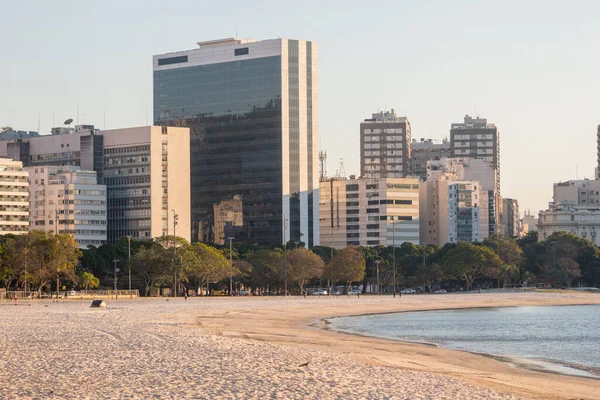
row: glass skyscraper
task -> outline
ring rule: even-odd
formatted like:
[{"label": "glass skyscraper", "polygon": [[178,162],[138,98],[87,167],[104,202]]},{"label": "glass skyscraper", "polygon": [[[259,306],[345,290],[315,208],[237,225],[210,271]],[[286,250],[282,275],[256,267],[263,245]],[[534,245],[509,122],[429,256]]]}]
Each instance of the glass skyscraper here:
[{"label": "glass skyscraper", "polygon": [[319,244],[319,209],[317,101],[317,46],[314,42],[283,39],[259,41],[233,38],[199,43],[198,49],[153,56],[155,124],[190,127],[191,133],[192,240],[225,244],[230,236],[239,241],[262,245],[276,245],[288,240],[305,242],[308,247]]}]

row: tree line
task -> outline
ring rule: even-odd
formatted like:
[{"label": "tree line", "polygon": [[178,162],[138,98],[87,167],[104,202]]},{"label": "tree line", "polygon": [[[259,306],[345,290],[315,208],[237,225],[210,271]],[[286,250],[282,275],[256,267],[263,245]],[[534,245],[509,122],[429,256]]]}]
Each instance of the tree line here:
[{"label": "tree line", "polygon": [[258,294],[304,294],[307,287],[324,287],[362,285],[380,293],[392,293],[394,276],[397,290],[404,287],[422,287],[427,293],[441,287],[450,290],[470,290],[483,287],[505,287],[509,285],[536,284],[548,287],[569,287],[575,285],[600,286],[600,250],[591,242],[566,232],[555,233],[546,240],[538,241],[535,233],[518,239],[493,236],[480,243],[461,242],[442,246],[417,245],[406,242],[399,246],[353,247],[337,250],[324,246],[305,249],[303,243],[289,242],[287,246],[265,248],[237,242],[231,247],[188,242],[181,237],[165,236],[149,241],[123,238],[115,243],[79,250],[73,236],[40,231],[32,231],[25,235],[15,236],[10,235],[0,236],[0,286],[12,290],[46,291],[65,286],[75,289],[112,288],[116,274],[119,290],[128,288],[130,270],[132,288],[147,296],[154,290],[169,288],[171,294],[197,293],[208,294],[215,292],[237,294],[241,289]]}]

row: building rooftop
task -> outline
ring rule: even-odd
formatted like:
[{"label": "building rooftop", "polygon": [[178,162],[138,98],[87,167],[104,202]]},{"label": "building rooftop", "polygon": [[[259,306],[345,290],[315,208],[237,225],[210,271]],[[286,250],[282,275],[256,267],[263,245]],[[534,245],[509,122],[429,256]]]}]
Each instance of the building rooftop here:
[{"label": "building rooftop", "polygon": [[206,41],[196,42],[200,48],[213,47],[229,45],[236,45],[249,43],[258,42],[259,41],[255,39],[243,38],[236,38],[232,37],[230,38],[226,38]]}]

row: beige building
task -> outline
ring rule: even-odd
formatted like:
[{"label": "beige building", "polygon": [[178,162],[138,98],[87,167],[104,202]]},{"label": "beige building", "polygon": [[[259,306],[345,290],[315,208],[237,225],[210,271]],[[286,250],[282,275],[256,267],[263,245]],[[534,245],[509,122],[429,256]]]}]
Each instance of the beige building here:
[{"label": "beige building", "polygon": [[320,243],[324,246],[331,246],[335,248],[344,248],[351,245],[370,246],[385,245],[383,246],[400,245],[404,242],[419,243],[419,180],[415,178],[399,178],[373,179],[360,178],[356,179],[334,179],[320,182]]},{"label": "beige building", "polygon": [[29,177],[27,171],[23,169],[22,162],[14,160],[10,158],[0,157],[0,234],[25,234],[29,229]]},{"label": "beige building", "polygon": [[237,195],[230,200],[225,200],[214,204],[214,223],[213,227],[214,239],[215,244],[224,245],[228,237],[235,237],[235,232],[243,228],[243,204],[241,196]]},{"label": "beige building", "polygon": [[600,230],[600,180],[589,180],[573,180],[554,184],[553,199],[547,210],[540,211],[537,225],[538,231],[538,240],[543,241],[556,232],[569,232],[586,239],[591,240],[595,245],[600,245],[600,239],[597,234]]},{"label": "beige building", "polygon": [[114,242],[125,236],[148,239],[166,234],[173,234],[173,210],[178,216],[177,235],[189,240],[191,236],[190,173],[190,137],[188,128],[152,126],[100,131],[95,130],[92,126],[78,126],[72,129],[54,130],[55,134],[25,139],[0,140],[0,154],[8,154],[21,160],[25,166],[78,166],[85,170],[94,170],[97,174],[98,183],[107,185],[107,242]]},{"label": "beige building", "polygon": [[537,232],[538,216],[532,215],[530,212],[526,211],[521,221],[521,236],[524,236],[531,232]]},{"label": "beige building", "polygon": [[507,237],[517,237],[521,235],[522,231],[521,221],[518,201],[515,199],[504,198],[502,201],[501,224],[503,228],[503,235]]},{"label": "beige building", "polygon": [[420,198],[420,221],[421,243],[442,246],[447,243],[455,243],[459,241],[478,242],[488,237],[489,228],[488,211],[488,193],[478,181],[468,181],[460,180],[455,172],[443,171],[434,177],[430,177],[427,181],[421,183]]},{"label": "beige building", "polygon": [[418,177],[423,181],[427,179],[427,169],[428,161],[438,161],[442,159],[451,157],[451,148],[450,143],[446,138],[441,141],[435,141],[432,139],[427,139],[421,138],[420,141],[413,139],[411,145],[410,171],[412,176]]},{"label": "beige building", "polygon": [[77,167],[41,166],[43,167],[27,167],[30,178],[30,229],[44,230],[56,233],[67,233],[73,235],[80,248],[86,249],[89,245],[99,246],[107,242],[107,233],[106,185],[97,184],[97,176],[95,171],[84,171]]}]

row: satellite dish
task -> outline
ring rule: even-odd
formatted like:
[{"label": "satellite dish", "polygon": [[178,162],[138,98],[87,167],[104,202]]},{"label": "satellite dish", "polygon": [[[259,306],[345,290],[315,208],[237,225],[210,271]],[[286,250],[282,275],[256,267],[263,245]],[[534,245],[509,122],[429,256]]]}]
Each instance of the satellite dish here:
[{"label": "satellite dish", "polygon": [[66,119],[68,120],[64,121],[64,125],[70,125],[73,121],[73,119],[69,118],[71,119]]}]

